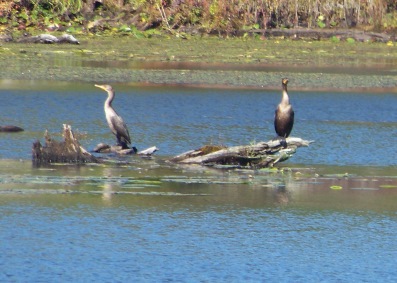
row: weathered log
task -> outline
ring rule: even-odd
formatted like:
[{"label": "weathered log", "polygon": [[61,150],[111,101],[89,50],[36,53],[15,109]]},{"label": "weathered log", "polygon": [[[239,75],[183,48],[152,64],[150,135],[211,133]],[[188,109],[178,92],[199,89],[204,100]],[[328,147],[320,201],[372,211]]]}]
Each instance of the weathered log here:
[{"label": "weathered log", "polygon": [[20,127],[11,125],[7,125],[3,126],[0,126],[0,132],[19,132],[24,131],[24,129]]},{"label": "weathered log", "polygon": [[146,156],[150,156],[155,153],[155,152],[159,150],[156,146],[153,146],[144,150],[140,151],[137,152],[138,155]]},{"label": "weathered log", "polygon": [[137,153],[137,149],[135,147],[123,149],[123,147],[119,145],[113,145],[113,146],[103,143],[99,143],[93,150],[94,152],[99,153],[116,153],[122,155],[136,154]]},{"label": "weathered log", "polygon": [[307,141],[300,138],[290,137],[285,140],[280,139],[276,139],[251,145],[228,147],[206,146],[196,150],[192,150],[176,156],[168,161],[180,164],[198,164],[208,166],[229,166],[259,168],[272,167],[276,164],[290,158],[296,151],[297,147],[307,146],[314,141]]},{"label": "weathered log", "polygon": [[64,141],[60,142],[54,140],[53,141],[46,130],[45,137],[45,144],[46,145],[42,146],[39,140],[33,143],[32,152],[32,160],[34,164],[64,163],[73,163],[77,164],[88,163],[97,163],[100,161],[88,152],[83,148],[75,137],[73,133],[70,125],[63,124],[63,133]]},{"label": "weathered log", "polygon": [[93,150],[94,152],[101,153],[115,153],[121,155],[128,155],[133,154],[149,156],[153,154],[157,151],[160,150],[155,146],[153,146],[144,150],[140,151],[138,151],[136,147],[129,148],[125,149],[118,145],[113,145],[113,146],[103,143],[99,143]]}]

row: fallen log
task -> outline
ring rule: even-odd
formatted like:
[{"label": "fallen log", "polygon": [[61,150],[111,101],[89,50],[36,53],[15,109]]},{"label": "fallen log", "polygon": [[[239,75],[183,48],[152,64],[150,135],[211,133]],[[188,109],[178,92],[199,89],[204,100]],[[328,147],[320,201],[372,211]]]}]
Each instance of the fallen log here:
[{"label": "fallen log", "polygon": [[63,124],[63,133],[64,141],[60,142],[53,140],[46,130],[45,137],[45,144],[46,145],[42,146],[39,140],[33,143],[32,152],[32,160],[34,164],[64,163],[72,163],[76,164],[89,163],[98,163],[99,160],[82,147],[79,142],[75,137],[73,133],[70,125]]},{"label": "fallen log", "polygon": [[144,150],[138,151],[139,150],[135,147],[123,149],[122,146],[117,145],[113,145],[113,146],[103,143],[99,143],[93,150],[94,152],[99,153],[114,153],[120,155],[128,155],[135,154],[143,156],[149,156],[155,153],[155,152],[159,150],[156,146],[153,146]]},{"label": "fallen log", "polygon": [[116,145],[111,146],[111,145],[104,143],[99,143],[93,150],[94,152],[99,153],[116,153],[122,155],[132,154],[136,154],[137,153],[137,149],[135,147],[124,149],[123,150],[122,146]]},{"label": "fallen log", "polygon": [[227,167],[242,167],[259,168],[272,167],[278,163],[286,160],[293,156],[298,147],[307,146],[314,141],[301,140],[301,138],[290,137],[285,140],[279,139],[271,140],[267,142],[260,142],[255,144],[231,147],[215,146],[205,146],[196,150],[192,150],[181,154],[170,159],[169,162],[181,164],[197,164],[206,166]]}]

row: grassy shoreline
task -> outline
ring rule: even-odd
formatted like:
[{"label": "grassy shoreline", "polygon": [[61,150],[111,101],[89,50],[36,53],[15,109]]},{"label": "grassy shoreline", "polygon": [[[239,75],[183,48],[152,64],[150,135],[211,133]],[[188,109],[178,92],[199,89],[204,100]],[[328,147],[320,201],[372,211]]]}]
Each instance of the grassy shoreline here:
[{"label": "grassy shoreline", "polygon": [[197,32],[228,35],[234,35],[241,30],[302,27],[313,28],[358,28],[362,30],[381,31],[395,33],[397,26],[397,16],[395,0],[356,1],[348,1],[328,0],[322,2],[302,0],[279,0],[275,1],[251,0],[235,0],[231,1],[219,0],[204,0],[200,1],[190,0],[183,1],[177,0],[150,0],[146,1],[138,0],[109,0],[105,1],[87,0],[25,0],[21,1],[3,0],[0,4],[0,32],[2,27],[16,31],[29,32],[48,29],[73,32],[96,33],[139,32],[152,30],[156,33],[164,31],[175,34],[184,33],[188,34]]}]

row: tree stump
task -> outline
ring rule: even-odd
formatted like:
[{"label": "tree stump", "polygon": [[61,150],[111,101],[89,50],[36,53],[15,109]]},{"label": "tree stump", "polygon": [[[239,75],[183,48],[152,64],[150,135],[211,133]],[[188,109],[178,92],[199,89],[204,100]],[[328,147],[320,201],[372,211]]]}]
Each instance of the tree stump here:
[{"label": "tree stump", "polygon": [[89,163],[98,163],[99,160],[82,147],[79,142],[75,137],[73,133],[70,125],[63,124],[63,133],[64,141],[60,142],[51,139],[51,138],[46,130],[45,137],[45,144],[46,145],[42,146],[39,140],[33,143],[32,152],[32,160],[34,164],[64,163],[72,163],[76,164]]},{"label": "tree stump", "polygon": [[198,149],[189,151],[174,157],[168,161],[171,162],[181,164],[197,164],[206,166],[227,167],[242,167],[259,168],[272,167],[278,163],[286,160],[293,156],[298,147],[307,146],[313,142],[294,137],[290,137],[286,139],[276,139],[265,142],[260,142],[255,144],[231,147],[215,146],[205,146]]}]

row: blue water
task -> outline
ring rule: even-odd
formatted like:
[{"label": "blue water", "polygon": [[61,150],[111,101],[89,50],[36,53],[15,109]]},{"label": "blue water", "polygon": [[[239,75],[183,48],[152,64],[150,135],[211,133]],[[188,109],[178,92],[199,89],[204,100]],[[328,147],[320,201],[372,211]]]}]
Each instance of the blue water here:
[{"label": "blue water", "polygon": [[229,145],[249,144],[274,137],[273,114],[280,97],[280,91],[202,89],[175,87],[143,87],[114,85],[117,92],[114,107],[128,124],[134,145],[141,149],[155,145],[161,149],[152,161],[128,156],[129,164],[110,166],[55,166],[36,168],[30,163],[32,143],[38,138],[42,141],[46,129],[57,139],[61,139],[62,123],[71,124],[83,146],[90,150],[99,142],[114,143],[114,138],[107,127],[103,111],[106,94],[90,84],[22,82],[22,86],[0,88],[0,125],[12,124],[23,127],[26,131],[19,133],[0,133],[0,282],[397,282],[397,245],[397,180],[396,176],[397,96],[391,93],[321,93],[289,91],[296,115],[293,136],[316,141],[308,148],[300,148],[286,164],[294,169],[276,172],[236,170],[227,171],[174,166],[164,163],[163,159],[209,143]]},{"label": "blue water", "polygon": [[[160,149],[159,154],[165,156],[171,156],[209,144],[239,145],[268,140],[275,136],[273,125],[274,110],[280,99],[280,91],[203,89],[176,87],[132,87],[115,85],[116,95],[114,106],[127,123],[135,146],[140,150],[155,145]],[[297,163],[308,164],[397,166],[397,95],[390,93],[364,93],[298,92],[290,90],[291,102],[295,110],[295,123],[292,135],[308,140],[316,140],[309,149],[300,149],[292,160]],[[17,134],[1,134],[0,145],[0,158],[30,159],[31,143],[37,139],[43,140],[43,135],[46,128],[50,133],[59,134],[62,130],[62,124],[67,123],[71,124],[74,130],[83,134],[80,138],[82,145],[90,150],[101,142],[113,144],[115,140],[108,128],[104,117],[103,104],[107,94],[91,85],[83,84],[79,85],[65,83],[61,86],[49,86],[50,90],[43,90],[43,86],[36,83],[30,89],[16,90],[0,90],[0,98],[2,102],[0,124],[11,124],[23,127],[25,132]]]},{"label": "blue water", "polygon": [[56,202],[38,206],[34,201],[25,200],[24,203],[16,202],[0,207],[1,214],[0,223],[3,230],[0,234],[1,245],[0,281],[5,282],[153,282],[373,282],[392,282],[397,280],[397,249],[395,243],[397,227],[396,213],[381,215],[363,212],[349,213],[300,209],[286,209],[275,207],[250,208],[213,206],[175,205],[146,208],[131,205],[111,207],[80,204],[65,206]]}]

